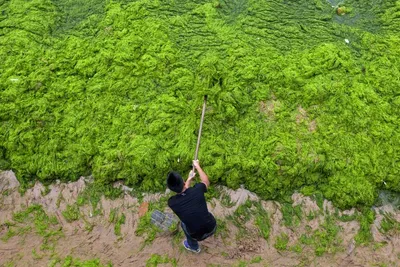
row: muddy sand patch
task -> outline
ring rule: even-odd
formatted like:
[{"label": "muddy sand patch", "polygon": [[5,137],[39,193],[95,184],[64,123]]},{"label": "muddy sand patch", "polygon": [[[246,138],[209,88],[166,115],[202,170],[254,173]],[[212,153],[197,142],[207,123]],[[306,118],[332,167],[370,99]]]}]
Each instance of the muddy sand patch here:
[{"label": "muddy sand patch", "polygon": [[[165,202],[169,194],[133,195],[132,190],[127,190],[114,200],[96,196],[90,189],[92,185],[89,179],[82,178],[72,183],[57,183],[47,187],[37,183],[22,195],[18,191],[19,184],[12,172],[2,172],[0,176],[0,266],[78,266],[86,264],[92,266],[156,266],[161,263],[167,266],[307,266],[370,266],[374,264],[392,266],[398,266],[400,255],[400,241],[398,233],[399,212],[385,207],[378,209],[375,222],[371,226],[374,240],[364,246],[354,243],[360,228],[358,220],[340,220],[340,216],[348,218],[358,211],[337,211],[330,202],[325,200],[321,209],[313,198],[294,193],[291,204],[283,204],[272,201],[264,201],[244,188],[233,190],[223,187],[218,187],[220,196],[209,201],[209,208],[218,220],[218,230],[215,236],[201,242],[202,251],[198,256],[184,250],[181,244],[184,238],[181,230],[170,233],[158,233],[148,222],[150,212],[155,209],[169,211]],[[389,223],[383,214],[390,214],[392,226],[381,230],[381,222]]]}]

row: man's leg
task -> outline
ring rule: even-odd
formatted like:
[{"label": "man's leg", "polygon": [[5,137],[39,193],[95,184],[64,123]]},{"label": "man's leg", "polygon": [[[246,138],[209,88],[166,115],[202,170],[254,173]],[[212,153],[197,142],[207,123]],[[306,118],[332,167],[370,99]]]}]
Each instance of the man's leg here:
[{"label": "man's leg", "polygon": [[196,240],[191,237],[190,236],[184,223],[182,221],[181,224],[183,231],[185,234],[187,242],[190,248],[194,250],[198,250],[199,249],[199,245],[197,240]]},{"label": "man's leg", "polygon": [[209,233],[204,234],[201,239],[198,240],[201,241],[202,241],[211,236],[214,234],[215,234],[217,227],[217,225],[216,225],[213,230]]}]

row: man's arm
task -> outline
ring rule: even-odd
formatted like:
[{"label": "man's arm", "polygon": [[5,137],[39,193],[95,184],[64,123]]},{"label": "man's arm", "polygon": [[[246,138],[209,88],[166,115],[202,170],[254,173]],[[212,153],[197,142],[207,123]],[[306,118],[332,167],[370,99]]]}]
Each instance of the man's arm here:
[{"label": "man's arm", "polygon": [[195,167],[199,174],[201,180],[206,186],[208,188],[210,184],[208,177],[205,172],[204,172],[200,166],[199,161],[197,160],[193,160],[193,166]]},{"label": "man's arm", "polygon": [[194,171],[190,171],[188,178],[185,183],[184,187],[187,188],[191,187],[190,186],[190,184],[192,180],[195,176],[196,175]]}]

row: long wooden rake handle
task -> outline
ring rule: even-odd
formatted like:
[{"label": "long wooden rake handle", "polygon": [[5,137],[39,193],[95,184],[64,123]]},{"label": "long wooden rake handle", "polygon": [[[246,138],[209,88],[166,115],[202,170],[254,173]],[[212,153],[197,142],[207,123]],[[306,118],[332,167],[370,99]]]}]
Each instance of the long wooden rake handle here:
[{"label": "long wooden rake handle", "polygon": [[[205,114],[207,98],[207,95],[205,95],[204,98],[204,100],[202,112],[200,124],[198,135],[197,143],[194,158],[194,160],[196,160],[198,159],[198,155],[200,143],[201,136],[203,123]],[[195,169],[193,165],[193,167],[193,172]]]}]

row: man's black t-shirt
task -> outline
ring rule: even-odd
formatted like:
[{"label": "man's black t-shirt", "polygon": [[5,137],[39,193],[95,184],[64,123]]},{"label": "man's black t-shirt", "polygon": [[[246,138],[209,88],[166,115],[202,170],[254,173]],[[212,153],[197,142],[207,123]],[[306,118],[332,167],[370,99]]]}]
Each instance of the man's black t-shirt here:
[{"label": "man's black t-shirt", "polygon": [[205,183],[198,183],[193,187],[191,187],[185,190],[183,193],[175,195],[169,198],[168,203],[169,206],[179,218],[186,226],[189,232],[190,236],[196,239],[200,239],[203,235],[211,232],[215,228],[216,224],[215,218],[213,216],[208,210],[204,194],[207,190]]}]

